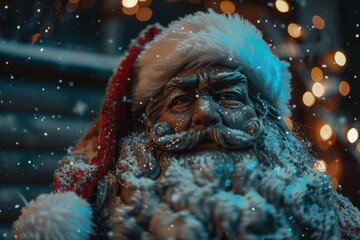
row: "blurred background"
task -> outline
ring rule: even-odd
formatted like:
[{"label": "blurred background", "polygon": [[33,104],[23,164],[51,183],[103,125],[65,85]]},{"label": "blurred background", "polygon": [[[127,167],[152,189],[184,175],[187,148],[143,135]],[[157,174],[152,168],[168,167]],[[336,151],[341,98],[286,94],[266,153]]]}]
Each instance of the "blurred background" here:
[{"label": "blurred background", "polygon": [[238,12],[262,30],[265,39],[274,52],[283,59],[291,63],[293,94],[293,117],[284,119],[290,129],[302,133],[303,138],[312,143],[312,148],[317,159],[316,168],[331,175],[333,180],[333,188],[349,198],[356,206],[360,208],[360,140],[358,140],[360,101],[360,36],[360,1],[346,0],[265,0],[186,0],[52,0],[0,0],[0,239],[11,239],[11,223],[16,220],[24,204],[19,194],[29,201],[41,193],[49,193],[52,189],[52,178],[58,162],[66,152],[83,134],[97,115],[108,80],[131,40],[147,25],[157,22],[165,25],[181,16],[197,11],[211,8],[215,11],[231,14]]}]

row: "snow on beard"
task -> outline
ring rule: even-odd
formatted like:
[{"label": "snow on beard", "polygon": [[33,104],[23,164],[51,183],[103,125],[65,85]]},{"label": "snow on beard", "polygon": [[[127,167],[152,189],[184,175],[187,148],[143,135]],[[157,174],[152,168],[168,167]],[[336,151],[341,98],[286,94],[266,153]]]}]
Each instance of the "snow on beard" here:
[{"label": "snow on beard", "polygon": [[[121,170],[117,174],[121,179],[123,189],[131,189],[132,193],[123,198],[123,202],[115,207],[112,212],[112,226],[114,237],[119,239],[125,236],[135,239],[140,239],[149,236],[159,239],[224,239],[291,239],[295,236],[302,236],[306,238],[323,239],[338,235],[337,218],[329,179],[310,169],[306,172],[294,166],[289,159],[296,161],[298,156],[292,155],[290,150],[284,150],[284,146],[292,146],[292,143],[285,142],[275,123],[265,121],[265,133],[258,138],[254,146],[240,151],[213,151],[209,153],[203,152],[187,155],[183,155],[174,153],[164,154],[163,159],[156,159],[156,155],[152,155],[158,164],[160,175],[147,174],[152,170],[143,164],[149,151],[143,151],[147,137],[144,133],[124,139],[124,147],[118,163]],[[220,166],[225,166],[226,171],[218,171]],[[227,186],[226,179],[230,180],[231,185]],[[232,166],[226,166],[230,161]],[[239,156],[238,160],[231,161]],[[270,148],[277,146],[276,150]]]},{"label": "snow on beard", "polygon": [[[180,133],[174,133],[167,123],[163,122],[157,123],[150,132],[150,136],[147,141],[148,145],[152,148],[153,158],[157,159],[156,163],[160,164],[160,168],[164,174],[166,170],[173,162],[177,162],[181,167],[201,172],[202,177],[213,182],[218,181],[220,186],[224,188],[229,188],[231,184],[231,175],[234,169],[235,164],[246,159],[256,159],[251,149],[263,132],[264,128],[261,119],[255,118],[249,121],[245,131],[237,130],[223,126],[215,125],[202,130],[196,130],[190,129]],[[208,143],[210,142],[216,143],[215,149],[201,148],[203,143]]]},{"label": "snow on beard", "polygon": [[[291,239],[295,236],[318,239],[326,239],[331,236],[338,236],[339,232],[334,201],[331,190],[331,184],[327,176],[311,169],[311,156],[297,139],[287,132],[276,115],[262,112],[260,116],[264,126],[262,131],[256,131],[256,126],[253,135],[244,132],[223,128],[203,130],[205,133],[190,131],[176,134],[163,123],[156,124],[143,133],[133,135],[123,139],[122,151],[118,160],[116,175],[120,184],[121,202],[109,211],[111,215],[112,233],[115,239],[121,239],[125,237],[132,239],[148,239],[144,236],[160,239],[265,239]],[[219,145],[219,149],[196,151],[197,145],[202,143],[204,137],[206,141],[210,139]],[[241,144],[235,147],[230,144],[237,141]],[[213,137],[223,133],[233,135]],[[221,142],[215,139],[226,139]]]}]

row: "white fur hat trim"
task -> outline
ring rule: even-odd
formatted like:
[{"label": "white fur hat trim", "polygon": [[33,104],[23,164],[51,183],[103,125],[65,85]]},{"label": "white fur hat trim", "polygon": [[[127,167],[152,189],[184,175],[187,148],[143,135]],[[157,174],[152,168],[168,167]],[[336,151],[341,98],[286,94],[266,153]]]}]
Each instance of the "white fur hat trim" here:
[{"label": "white fur hat trim", "polygon": [[256,27],[236,14],[232,15],[217,14],[213,10],[206,12],[198,12],[173,22],[151,42],[147,45],[135,64],[135,82],[133,93],[133,111],[135,111],[157,94],[169,79],[186,64],[218,64],[235,68],[242,66],[244,73],[263,99],[267,100],[278,110],[280,115],[287,116],[291,115],[288,105],[291,90],[290,83],[291,76],[288,70],[289,63],[280,60],[272,53],[267,43],[263,40],[262,35]]}]

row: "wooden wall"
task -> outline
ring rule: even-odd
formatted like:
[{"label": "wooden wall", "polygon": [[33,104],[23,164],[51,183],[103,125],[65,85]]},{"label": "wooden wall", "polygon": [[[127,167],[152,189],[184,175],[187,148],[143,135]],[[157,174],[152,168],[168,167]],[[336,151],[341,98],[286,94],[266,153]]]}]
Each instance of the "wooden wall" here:
[{"label": "wooden wall", "polygon": [[24,204],[19,195],[21,194],[27,201],[34,199],[38,194],[51,192],[52,188],[53,173],[57,166],[58,162],[66,152],[82,135],[97,116],[105,90],[107,81],[120,58],[58,49],[42,48],[38,46],[23,45],[12,42],[7,42],[0,47],[0,236],[4,239],[11,239],[11,226],[13,221],[17,219]]}]

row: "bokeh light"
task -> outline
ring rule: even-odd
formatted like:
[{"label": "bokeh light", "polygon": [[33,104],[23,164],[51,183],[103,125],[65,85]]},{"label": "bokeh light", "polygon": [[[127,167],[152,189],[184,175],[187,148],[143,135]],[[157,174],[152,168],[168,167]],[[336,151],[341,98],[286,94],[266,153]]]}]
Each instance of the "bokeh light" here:
[{"label": "bokeh light", "polygon": [[289,130],[292,130],[293,128],[293,123],[291,119],[292,118],[287,117],[283,117],[284,122],[286,126],[287,126]]},{"label": "bokeh light", "polygon": [[72,2],[67,2],[65,6],[66,11],[70,13],[77,11],[79,7],[79,2],[71,3]]},{"label": "bokeh light", "polygon": [[332,135],[333,132],[331,126],[327,124],[324,124],[320,129],[320,136],[324,141],[329,140]]},{"label": "bokeh light", "polygon": [[122,0],[122,5],[126,8],[132,8],[136,6],[138,2],[138,0]]},{"label": "bokeh light", "polygon": [[93,7],[95,3],[95,0],[81,0],[80,4],[82,8],[86,8],[85,9]]},{"label": "bokeh light", "polygon": [[139,5],[135,5],[134,7],[130,8],[123,7],[122,10],[124,13],[124,14],[129,15],[134,15],[138,12],[139,8]]},{"label": "bokeh light", "polygon": [[313,69],[312,67],[311,73],[311,77],[314,81],[318,82],[322,80],[323,78],[323,74],[322,70],[318,67],[314,67]]},{"label": "bokeh light", "polygon": [[339,185],[339,180],[337,178],[333,177],[332,176],[332,181],[333,183],[332,187],[335,191],[338,187]]},{"label": "bokeh light", "polygon": [[276,0],[275,5],[278,11],[284,13],[288,12],[290,8],[288,3],[284,0]]},{"label": "bokeh light", "polygon": [[304,93],[302,99],[304,104],[309,107],[313,105],[315,102],[315,98],[313,94],[310,92],[308,91]]},{"label": "bokeh light", "polygon": [[31,44],[35,44],[40,38],[41,34],[40,36],[40,33],[36,33],[32,35],[31,40]]},{"label": "bokeh light", "polygon": [[347,138],[350,143],[354,143],[358,138],[359,136],[358,132],[355,128],[351,128],[347,133]]},{"label": "bokeh light", "polygon": [[152,16],[153,12],[152,12],[151,8],[147,7],[141,7],[136,14],[136,18],[140,21],[144,22],[149,20]]},{"label": "bokeh light", "polygon": [[356,147],[357,150],[360,154],[360,142],[359,142]]},{"label": "bokeh light", "polygon": [[337,51],[334,56],[335,63],[340,66],[344,66],[346,63],[346,58],[345,54],[340,51]]},{"label": "bokeh light", "polygon": [[346,96],[349,94],[350,90],[350,85],[345,81],[341,81],[338,87],[338,89],[341,95]]},{"label": "bokeh light", "polygon": [[314,164],[314,168],[321,172],[326,172],[327,168],[327,165],[325,161],[320,159],[318,161],[317,159],[315,163]]},{"label": "bokeh light", "polygon": [[54,6],[55,13],[58,14],[61,12],[62,6],[62,2],[59,0],[57,0],[55,1],[53,6]]},{"label": "bokeh light", "polygon": [[302,32],[302,27],[299,25],[295,23],[290,23],[288,26],[287,30],[290,36],[294,38],[297,38],[301,36]]},{"label": "bokeh light", "polygon": [[312,87],[312,91],[313,93],[316,97],[320,97],[324,94],[325,90],[323,85],[321,83],[317,82],[315,82]]},{"label": "bokeh light", "polygon": [[323,18],[317,15],[315,15],[314,17],[313,15],[312,22],[315,28],[320,29],[320,30],[324,28],[325,26],[325,22]]},{"label": "bokeh light", "polygon": [[229,14],[231,14],[235,12],[235,6],[233,2],[225,0],[224,2],[223,0],[220,4],[220,7],[222,11],[223,12]]}]

